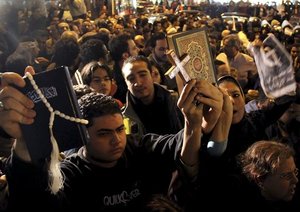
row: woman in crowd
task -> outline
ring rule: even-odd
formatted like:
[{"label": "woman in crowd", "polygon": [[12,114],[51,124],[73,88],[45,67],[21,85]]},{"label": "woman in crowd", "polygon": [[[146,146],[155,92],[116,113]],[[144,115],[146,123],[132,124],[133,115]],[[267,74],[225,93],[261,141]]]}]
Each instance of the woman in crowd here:
[{"label": "woman in crowd", "polygon": [[[233,116],[228,138],[227,148],[222,156],[215,158],[206,158],[206,163],[202,165],[204,175],[200,177],[199,185],[201,186],[202,192],[199,192],[196,203],[199,201],[199,198],[206,203],[212,208],[217,209],[223,208],[228,206],[228,209],[238,209],[235,204],[238,198],[239,198],[241,182],[241,173],[236,158],[239,154],[243,152],[250,146],[257,141],[263,140],[267,138],[266,132],[265,131],[267,127],[276,122],[289,106],[294,98],[290,96],[283,96],[275,100],[273,106],[262,110],[258,110],[247,113],[245,111],[245,97],[242,88],[236,79],[229,74],[218,79],[217,83],[220,89],[224,92],[228,94],[233,106]],[[217,200],[227,202],[227,205],[217,204],[212,204]],[[228,195],[229,191],[231,195]]]}]

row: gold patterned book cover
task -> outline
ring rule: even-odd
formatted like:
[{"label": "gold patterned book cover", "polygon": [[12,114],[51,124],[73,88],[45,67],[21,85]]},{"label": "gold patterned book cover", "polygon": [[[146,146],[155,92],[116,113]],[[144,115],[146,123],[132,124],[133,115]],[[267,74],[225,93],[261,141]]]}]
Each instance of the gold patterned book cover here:
[{"label": "gold patterned book cover", "polygon": [[[217,82],[216,81],[215,74],[215,69],[214,60],[213,60],[207,34],[205,29],[197,29],[183,32],[170,35],[167,36],[168,43],[169,49],[174,50],[178,58],[186,57],[189,60],[183,59],[179,65],[177,60],[174,65],[178,68],[182,66],[185,70],[190,79],[196,78],[197,79],[205,79],[213,83]],[[189,81],[186,78],[185,81]]]}]

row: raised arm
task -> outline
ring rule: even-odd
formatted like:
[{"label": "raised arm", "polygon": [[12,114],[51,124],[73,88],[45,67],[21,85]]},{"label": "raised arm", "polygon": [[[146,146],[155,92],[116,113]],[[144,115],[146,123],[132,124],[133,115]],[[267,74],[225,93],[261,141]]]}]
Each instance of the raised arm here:
[{"label": "raised arm", "polygon": [[222,111],[218,120],[213,130],[212,131],[211,137],[207,147],[210,154],[210,155],[215,156],[219,156],[224,153],[225,149],[226,150],[229,132],[231,126],[233,111],[233,106],[228,95],[228,94],[223,93],[223,102]]},{"label": "raised arm", "polygon": [[185,119],[184,137],[183,144],[181,152],[181,161],[185,167],[186,171],[190,177],[194,177],[198,174],[199,152],[201,144],[202,130],[204,132],[203,123],[205,119],[205,126],[211,128],[209,131],[213,129],[213,137],[218,141],[227,141],[228,132],[229,128],[222,128],[222,123],[218,123],[221,113],[224,118],[221,119],[223,123],[230,118],[224,115],[222,110],[223,104],[223,95],[221,91],[210,83],[204,80],[201,80],[196,82],[193,80],[186,84],[182,92],[178,102],[178,105],[184,115]]},{"label": "raised arm", "polygon": [[[20,124],[31,124],[34,122],[34,118],[36,114],[34,110],[33,111],[34,104],[31,100],[15,88],[13,86],[21,87],[25,86],[25,82],[21,76],[15,73],[8,72],[6,73],[2,73],[0,78],[1,82],[0,100],[1,104],[0,111],[0,127],[8,134],[12,137],[17,139],[14,145],[14,150],[18,157],[25,161],[30,161],[30,157],[28,153],[27,148],[22,138],[22,134]],[[24,71],[29,71],[33,74],[34,70],[30,67]]]},{"label": "raised arm", "polygon": [[178,106],[181,110],[183,114],[185,119],[184,136],[183,144],[181,152],[181,161],[186,165],[190,167],[197,166],[199,158],[199,152],[201,144],[202,128],[201,128],[203,113],[203,104],[201,104],[201,99],[198,94],[200,91],[200,83],[195,81],[196,80],[192,80],[185,85],[178,101]]},{"label": "raised arm", "polygon": [[201,93],[205,97],[204,100],[204,110],[203,114],[204,118],[202,124],[202,126],[203,132],[207,134],[211,132],[215,126],[222,112],[223,100],[223,96],[222,94],[217,87],[212,84],[208,82],[203,80],[203,83],[201,83],[202,90]]}]

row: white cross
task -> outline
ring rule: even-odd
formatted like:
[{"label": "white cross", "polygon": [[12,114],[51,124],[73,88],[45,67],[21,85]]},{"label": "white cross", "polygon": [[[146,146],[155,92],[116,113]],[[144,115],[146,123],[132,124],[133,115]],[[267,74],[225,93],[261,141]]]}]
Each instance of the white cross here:
[{"label": "white cross", "polygon": [[181,62],[180,59],[179,59],[174,51],[175,50],[169,50],[169,52],[167,54],[169,59],[172,64],[172,67],[164,74],[167,75],[171,78],[171,79],[175,77],[178,72],[180,72],[181,73],[183,78],[185,82],[187,82],[192,79],[191,78],[186,71],[184,67],[189,61],[190,60],[190,56],[188,55],[185,56]]}]

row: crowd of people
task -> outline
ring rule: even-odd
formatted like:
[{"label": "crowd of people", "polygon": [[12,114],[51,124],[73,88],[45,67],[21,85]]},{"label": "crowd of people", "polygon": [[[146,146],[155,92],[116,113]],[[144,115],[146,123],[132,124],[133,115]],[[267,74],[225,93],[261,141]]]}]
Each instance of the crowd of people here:
[{"label": "crowd of people", "polygon": [[[162,1],[156,5],[156,19],[152,22],[148,13],[135,13],[122,16],[110,14],[105,4],[86,4],[84,0],[67,0],[58,5],[56,0],[45,4],[33,0],[21,5],[15,2],[7,6],[6,14],[9,20],[1,25],[0,36],[0,142],[0,211],[14,211],[20,209],[55,210],[96,209],[100,211],[197,211],[206,208],[239,210],[246,207],[253,210],[264,209],[270,211],[295,211],[300,208],[299,189],[297,185],[300,154],[300,39],[300,27],[292,22],[296,20],[298,4],[285,4],[277,8],[258,5],[247,7],[230,3],[226,8],[229,12],[244,10],[249,13],[253,10],[257,11],[257,17],[244,22],[237,19],[225,20],[215,13],[212,19],[208,15],[216,5],[206,5],[205,13],[197,14],[181,11],[180,0],[169,6]],[[59,165],[63,178],[58,190],[53,191],[49,185],[49,157],[37,164],[32,161],[22,134],[20,126],[33,124],[36,114],[33,101],[15,88],[24,86],[25,82],[22,76],[27,72],[34,74],[55,69],[61,66],[67,66],[77,95],[80,111],[84,119],[88,120],[87,131],[89,140],[80,148],[75,148],[61,153]],[[169,48],[167,36],[197,28],[204,28],[208,35],[216,81],[216,85],[203,80],[183,82],[178,75],[173,80],[164,74],[172,67],[167,54]],[[259,72],[260,67],[248,45],[264,40],[272,32],[284,48],[290,59],[297,87],[294,92],[273,98],[265,94]],[[268,46],[261,46],[262,51],[269,51]]]}]

